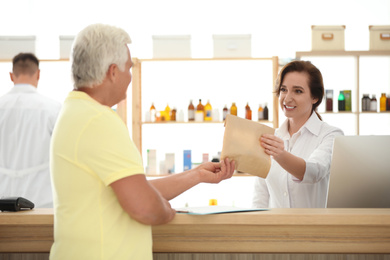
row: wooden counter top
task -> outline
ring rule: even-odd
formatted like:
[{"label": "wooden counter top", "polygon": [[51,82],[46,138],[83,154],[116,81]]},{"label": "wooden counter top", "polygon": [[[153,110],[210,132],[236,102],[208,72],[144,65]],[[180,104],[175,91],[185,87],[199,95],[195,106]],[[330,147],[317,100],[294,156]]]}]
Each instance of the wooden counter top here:
[{"label": "wooden counter top", "polygon": [[[390,253],[390,209],[274,209],[266,211],[198,216],[194,215],[178,214],[171,223],[153,227],[153,252],[187,252],[246,253],[385,253]],[[16,212],[0,212],[0,252],[49,252],[53,239],[53,209],[35,209],[30,211]]]}]

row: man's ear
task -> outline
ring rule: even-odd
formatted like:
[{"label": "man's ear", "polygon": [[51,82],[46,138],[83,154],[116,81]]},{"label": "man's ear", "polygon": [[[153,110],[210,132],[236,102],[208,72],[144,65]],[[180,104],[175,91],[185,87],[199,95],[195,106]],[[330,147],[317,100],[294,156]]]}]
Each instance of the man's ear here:
[{"label": "man's ear", "polygon": [[118,68],[116,64],[111,64],[109,67],[108,71],[107,72],[107,79],[108,79],[114,82],[116,81],[117,74],[117,70]]},{"label": "man's ear", "polygon": [[11,81],[14,82],[14,74],[11,72],[9,72]]},{"label": "man's ear", "polygon": [[40,78],[40,69],[38,69],[37,74],[37,80],[41,79]]}]

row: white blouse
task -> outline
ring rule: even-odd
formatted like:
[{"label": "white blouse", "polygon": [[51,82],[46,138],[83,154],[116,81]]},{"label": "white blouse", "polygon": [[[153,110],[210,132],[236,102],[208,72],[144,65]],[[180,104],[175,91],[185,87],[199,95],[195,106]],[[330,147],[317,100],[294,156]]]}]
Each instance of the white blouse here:
[{"label": "white blouse", "polygon": [[296,178],[285,170],[273,159],[270,170],[266,179],[258,177],[255,181],[253,207],[260,208],[325,208],[327,202],[330,168],[334,139],[336,136],[343,135],[343,131],[320,120],[314,112],[302,128],[290,138],[288,131],[288,124],[287,119],[274,134],[284,140],[285,150],[299,157],[303,158],[306,162],[306,170],[302,181]]}]

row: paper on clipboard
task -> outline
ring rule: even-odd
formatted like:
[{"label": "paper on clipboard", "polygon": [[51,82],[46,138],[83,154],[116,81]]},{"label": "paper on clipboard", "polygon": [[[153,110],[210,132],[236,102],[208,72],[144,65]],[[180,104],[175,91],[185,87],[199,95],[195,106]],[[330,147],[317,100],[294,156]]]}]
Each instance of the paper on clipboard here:
[{"label": "paper on clipboard", "polygon": [[263,148],[260,144],[259,140],[262,134],[274,134],[275,129],[260,123],[228,114],[226,118],[225,123],[225,128],[222,153],[221,154],[221,159],[228,158],[235,161],[236,169],[238,171],[247,173],[264,178],[267,176],[271,166],[271,157],[265,153]]}]

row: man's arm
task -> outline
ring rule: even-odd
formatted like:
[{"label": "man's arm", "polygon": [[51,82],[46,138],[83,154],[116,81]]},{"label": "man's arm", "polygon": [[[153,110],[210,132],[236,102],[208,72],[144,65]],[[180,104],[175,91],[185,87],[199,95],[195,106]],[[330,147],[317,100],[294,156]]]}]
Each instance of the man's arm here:
[{"label": "man's arm", "polygon": [[162,178],[155,179],[149,181],[160,193],[166,200],[170,200],[174,198],[187,190],[200,183],[218,183],[223,180],[231,178],[235,169],[235,162],[226,158],[219,163],[215,163],[209,162],[202,164],[195,168],[181,173],[174,174],[170,176]]},{"label": "man's arm", "polygon": [[111,186],[118,199],[119,202],[122,207],[132,218],[141,223],[148,225],[158,225],[167,223],[173,219],[175,215],[175,210],[172,209],[169,202],[161,196],[159,192],[147,181],[144,174],[138,174],[136,175],[128,176],[112,183]]}]

